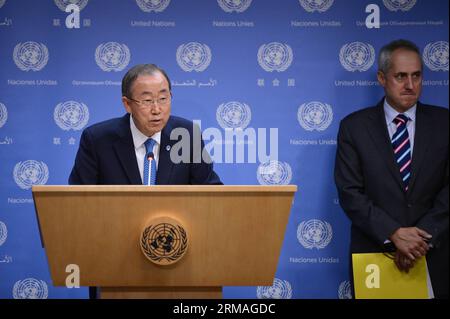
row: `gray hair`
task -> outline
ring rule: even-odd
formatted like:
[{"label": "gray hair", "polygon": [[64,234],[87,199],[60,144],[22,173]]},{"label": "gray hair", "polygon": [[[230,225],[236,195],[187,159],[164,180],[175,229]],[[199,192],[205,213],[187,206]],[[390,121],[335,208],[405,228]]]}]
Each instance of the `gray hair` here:
[{"label": "gray hair", "polygon": [[158,73],[158,72],[162,74],[166,79],[168,83],[169,87],[169,91],[171,92],[171,83],[169,78],[165,71],[154,64],[138,64],[127,71],[122,80],[122,96],[126,97],[131,98],[131,87],[134,82],[138,76],[143,75],[154,75]]},{"label": "gray hair", "polygon": [[394,51],[401,49],[414,52],[418,55],[422,64],[422,60],[420,51],[417,45],[408,40],[400,39],[391,42],[387,44],[380,49],[378,60],[378,70],[386,74],[391,67],[391,57]]}]

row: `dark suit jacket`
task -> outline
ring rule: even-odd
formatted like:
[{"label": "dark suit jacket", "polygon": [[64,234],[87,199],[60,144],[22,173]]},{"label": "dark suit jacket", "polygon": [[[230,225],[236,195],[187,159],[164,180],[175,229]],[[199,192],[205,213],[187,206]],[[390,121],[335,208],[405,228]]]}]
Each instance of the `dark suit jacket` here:
[{"label": "dark suit jacket", "polygon": [[[137,162],[130,126],[130,115],[126,114],[125,116],[96,124],[85,129],[82,134],[79,147],[74,166],[69,178],[69,184],[96,185],[137,185],[142,184]],[[157,174],[156,179],[156,184],[165,185],[210,184],[222,184],[218,175],[214,172],[212,163],[201,162],[196,164],[193,159],[198,158],[191,147],[190,154],[190,163],[172,163],[169,149],[179,140],[170,140],[170,132],[176,128],[185,128],[189,133],[191,138],[190,145],[193,145],[192,139],[194,135],[192,122],[178,117],[171,116],[161,134],[161,142]],[[202,140],[201,149],[203,150],[204,145]]]},{"label": "dark suit jacket", "polygon": [[448,296],[449,202],[449,115],[448,109],[421,104],[417,105],[415,136],[409,188],[407,192],[403,191],[402,182],[391,144],[384,114],[383,100],[377,106],[364,109],[351,114],[341,121],[338,137],[338,146],[335,167],[335,178],[341,206],[351,220],[351,252],[379,252],[385,249],[384,243],[397,228],[415,226],[429,232],[433,237],[431,241],[433,248],[426,255],[434,291],[437,297]]}]

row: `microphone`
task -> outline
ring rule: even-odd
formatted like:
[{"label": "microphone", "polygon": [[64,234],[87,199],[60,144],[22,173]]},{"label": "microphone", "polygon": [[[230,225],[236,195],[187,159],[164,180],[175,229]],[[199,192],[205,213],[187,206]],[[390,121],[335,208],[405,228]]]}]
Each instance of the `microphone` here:
[{"label": "microphone", "polygon": [[147,160],[149,161],[154,160],[154,156],[153,152],[149,152],[147,155]]}]

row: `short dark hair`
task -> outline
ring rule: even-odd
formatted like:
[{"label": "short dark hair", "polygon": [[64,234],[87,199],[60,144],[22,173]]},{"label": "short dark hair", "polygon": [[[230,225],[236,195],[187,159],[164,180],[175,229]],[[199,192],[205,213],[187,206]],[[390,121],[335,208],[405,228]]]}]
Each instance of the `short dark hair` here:
[{"label": "short dark hair", "polygon": [[387,44],[380,49],[378,60],[378,71],[385,73],[387,73],[391,67],[391,57],[393,52],[399,49],[415,52],[419,56],[422,66],[423,66],[420,50],[416,44],[408,40],[403,39],[399,39],[391,42]]},{"label": "short dark hair", "polygon": [[131,98],[131,87],[134,82],[138,76],[143,75],[154,75],[159,72],[165,77],[168,83],[169,87],[169,91],[171,91],[171,83],[169,78],[165,71],[161,68],[154,64],[138,64],[133,67],[127,71],[122,80],[122,96],[126,97]]}]

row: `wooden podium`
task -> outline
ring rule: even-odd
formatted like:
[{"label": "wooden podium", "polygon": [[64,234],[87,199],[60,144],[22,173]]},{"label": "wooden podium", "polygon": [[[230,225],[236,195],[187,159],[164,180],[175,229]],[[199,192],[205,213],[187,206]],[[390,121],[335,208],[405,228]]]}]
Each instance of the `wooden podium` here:
[{"label": "wooden podium", "polygon": [[[72,264],[78,265],[80,270],[80,286],[100,286],[100,298],[222,298],[222,286],[272,286],[294,195],[297,186],[190,186],[33,186],[32,190],[43,244],[46,250],[51,275],[54,286],[66,286],[66,266]],[[185,255],[175,264],[163,266],[154,264],[144,254],[140,244],[143,231],[152,220],[161,217],[170,217],[180,222],[187,232],[188,244]]]}]

